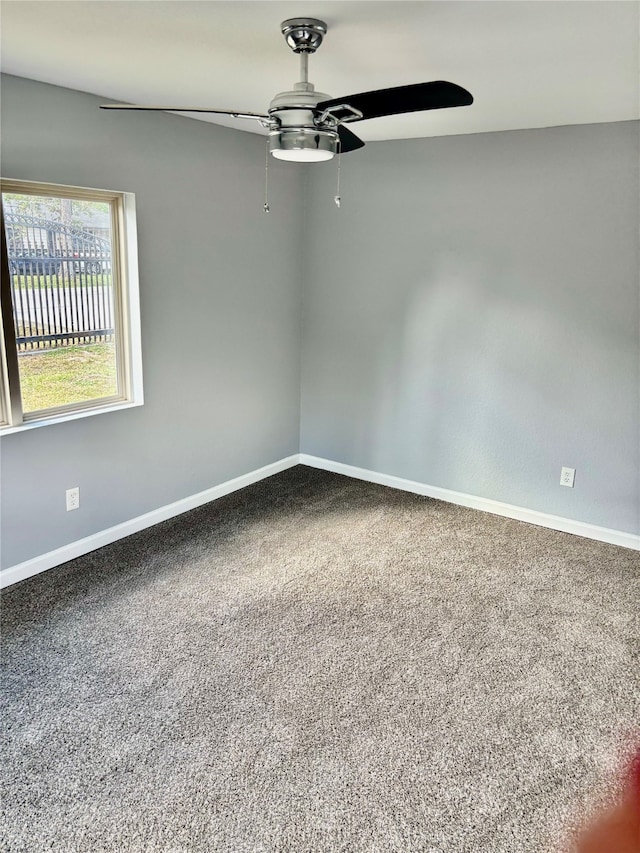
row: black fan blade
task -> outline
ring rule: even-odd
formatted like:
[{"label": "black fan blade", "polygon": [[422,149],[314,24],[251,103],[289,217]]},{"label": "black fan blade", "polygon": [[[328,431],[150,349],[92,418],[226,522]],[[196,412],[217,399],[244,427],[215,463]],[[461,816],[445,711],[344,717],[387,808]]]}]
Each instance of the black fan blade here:
[{"label": "black fan blade", "polygon": [[[346,104],[362,112],[362,120],[384,116],[419,111],[469,105],[473,103],[473,97],[467,90],[455,84],[444,81],[431,82],[391,88],[336,98],[317,104],[317,109],[321,110]],[[346,118],[352,114],[345,111],[343,116],[337,109],[333,114],[338,118]]]},{"label": "black fan blade", "polygon": [[338,126],[338,133],[340,141],[340,153],[346,153],[364,147],[365,143],[358,137],[343,125]]},{"label": "black fan blade", "polygon": [[180,112],[195,112],[226,115],[234,118],[261,119],[269,119],[268,115],[254,113],[212,109],[196,107],[176,106],[156,106],[142,105],[120,104],[106,104],[100,105],[100,109],[127,110],[167,111]]}]

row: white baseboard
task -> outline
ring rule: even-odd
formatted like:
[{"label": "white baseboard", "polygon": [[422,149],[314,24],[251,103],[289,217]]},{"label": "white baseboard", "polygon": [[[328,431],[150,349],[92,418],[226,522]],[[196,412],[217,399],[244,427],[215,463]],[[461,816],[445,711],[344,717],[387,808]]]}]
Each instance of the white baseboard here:
[{"label": "white baseboard", "polygon": [[137,532],[238,490],[299,464],[299,454],[295,454],[208,489],[159,508],[34,558],[0,571],[0,589],[4,588]]},{"label": "white baseboard", "polygon": [[299,464],[402,490],[572,534],[640,551],[640,536],[594,525],[525,508],[368,470],[306,454],[294,454],[256,470],[104,530],[32,559],[0,571],[0,589],[4,588],[168,519],[250,485]]},{"label": "white baseboard", "polygon": [[514,519],[544,527],[640,551],[640,535],[610,529],[501,502],[401,478],[305,454],[300,454],[300,464],[309,466],[428,497]]}]

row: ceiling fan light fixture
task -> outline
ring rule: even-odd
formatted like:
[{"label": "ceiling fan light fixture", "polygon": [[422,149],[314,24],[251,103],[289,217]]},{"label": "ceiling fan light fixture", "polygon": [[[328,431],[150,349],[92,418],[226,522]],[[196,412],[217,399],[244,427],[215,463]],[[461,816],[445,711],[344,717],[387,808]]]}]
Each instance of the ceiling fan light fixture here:
[{"label": "ceiling fan light fixture", "polygon": [[[200,112],[258,121],[269,133],[269,150],[276,159],[297,162],[315,162],[331,160],[338,152],[342,154],[362,148],[365,144],[358,136],[345,126],[345,122],[353,122],[406,113],[471,105],[474,99],[470,92],[455,84],[441,80],[400,86],[334,98],[316,90],[308,77],[308,59],[320,46],[327,31],[327,23],[316,18],[294,18],[283,21],[280,27],[288,45],[300,58],[300,79],[290,90],[279,93],[272,99],[267,114],[182,106],[153,106],[129,104],[101,104],[102,109],[145,110],[179,112]],[[268,204],[265,200],[265,211],[268,212]]]},{"label": "ceiling fan light fixture", "polygon": [[270,133],[270,152],[276,159],[298,162],[320,162],[332,159],[338,151],[338,136],[337,131],[300,127],[298,128],[281,128]]}]

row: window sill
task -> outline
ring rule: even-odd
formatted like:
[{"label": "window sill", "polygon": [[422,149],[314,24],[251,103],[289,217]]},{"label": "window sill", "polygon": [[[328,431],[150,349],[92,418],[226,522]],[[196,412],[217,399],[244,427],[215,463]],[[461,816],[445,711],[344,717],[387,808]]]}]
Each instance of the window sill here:
[{"label": "window sill", "polygon": [[7,435],[21,432],[80,419],[102,414],[124,410],[141,406],[143,405],[143,400],[133,401],[119,402],[112,404],[85,410],[48,416],[38,420],[34,419],[16,426],[0,426],[0,438]]}]

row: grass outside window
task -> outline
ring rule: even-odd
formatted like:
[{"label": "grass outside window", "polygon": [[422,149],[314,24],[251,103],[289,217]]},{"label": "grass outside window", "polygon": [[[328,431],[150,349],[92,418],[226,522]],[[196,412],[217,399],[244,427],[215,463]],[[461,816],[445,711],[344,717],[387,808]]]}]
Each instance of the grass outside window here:
[{"label": "grass outside window", "polygon": [[66,346],[26,352],[19,355],[22,398],[25,411],[36,411],[73,403],[114,396],[117,392],[117,377],[115,369],[114,342]]}]

